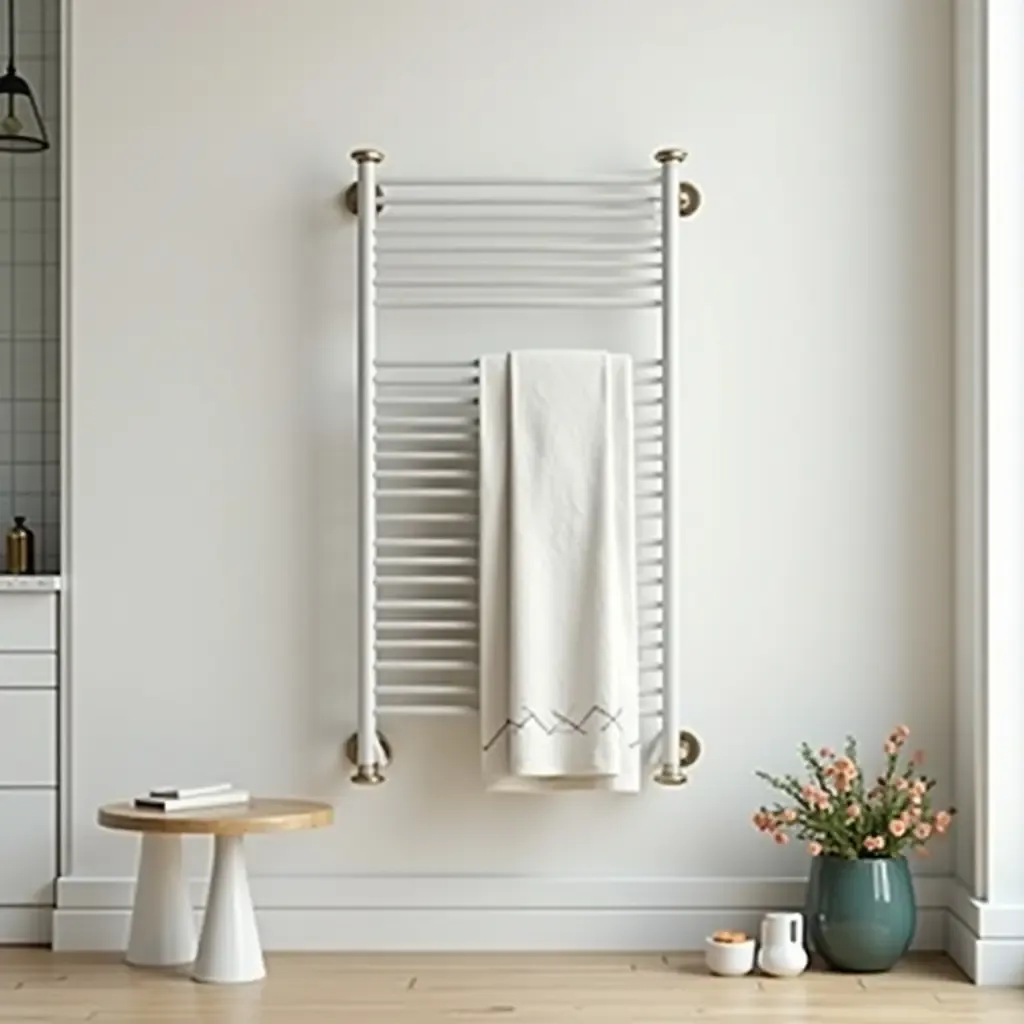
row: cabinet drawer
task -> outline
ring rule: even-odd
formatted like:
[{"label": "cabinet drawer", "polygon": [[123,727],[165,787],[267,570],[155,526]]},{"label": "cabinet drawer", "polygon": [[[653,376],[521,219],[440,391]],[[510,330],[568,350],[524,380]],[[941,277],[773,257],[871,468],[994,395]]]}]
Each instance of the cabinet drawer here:
[{"label": "cabinet drawer", "polygon": [[0,689],[7,687],[55,687],[57,682],[56,653],[4,653],[0,652]]},{"label": "cabinet drawer", "polygon": [[57,600],[55,594],[15,593],[0,593],[0,651],[52,651],[56,649],[57,620]]},{"label": "cabinet drawer", "polygon": [[56,793],[52,791],[0,791],[0,905],[53,905],[53,886],[56,869]]},{"label": "cabinet drawer", "polygon": [[51,690],[23,691],[0,691],[0,786],[25,786],[56,785],[56,692]]}]

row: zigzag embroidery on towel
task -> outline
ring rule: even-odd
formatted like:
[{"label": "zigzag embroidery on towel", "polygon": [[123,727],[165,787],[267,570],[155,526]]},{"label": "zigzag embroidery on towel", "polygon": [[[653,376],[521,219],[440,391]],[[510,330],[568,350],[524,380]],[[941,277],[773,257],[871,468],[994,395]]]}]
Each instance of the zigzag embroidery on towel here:
[{"label": "zigzag embroidery on towel", "polygon": [[613,726],[621,731],[622,727],[619,720],[624,711],[623,707],[613,715],[606,709],[596,704],[578,721],[555,710],[548,711],[554,720],[552,725],[546,724],[532,708],[526,707],[524,716],[519,720],[507,718],[497,731],[483,747],[485,753],[511,729],[521,731],[533,724],[548,735],[574,733],[585,736],[588,731],[588,726],[592,719],[598,718],[600,722],[600,731],[604,732]]}]

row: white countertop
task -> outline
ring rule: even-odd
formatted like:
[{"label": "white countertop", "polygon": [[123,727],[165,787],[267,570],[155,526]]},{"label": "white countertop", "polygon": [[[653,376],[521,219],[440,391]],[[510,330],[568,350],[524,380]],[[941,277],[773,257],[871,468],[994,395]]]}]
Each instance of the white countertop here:
[{"label": "white countertop", "polygon": [[61,589],[61,577],[56,575],[15,575],[0,573],[0,593],[37,593],[56,592]]}]

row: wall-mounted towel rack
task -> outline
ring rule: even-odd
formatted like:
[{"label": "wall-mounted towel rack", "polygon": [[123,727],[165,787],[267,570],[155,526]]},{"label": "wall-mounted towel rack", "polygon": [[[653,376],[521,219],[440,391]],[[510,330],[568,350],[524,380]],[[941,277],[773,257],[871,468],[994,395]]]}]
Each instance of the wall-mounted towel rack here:
[{"label": "wall-mounted towel rack", "polygon": [[344,193],[344,205],[357,219],[357,328],[359,444],[358,727],[344,747],[360,784],[379,784],[393,751],[378,725],[382,715],[471,715],[478,708],[477,551],[477,364],[472,360],[389,360],[378,358],[378,310],[551,309],[659,309],[659,355],[635,362],[641,682],[642,715],[660,722],[658,784],[680,785],[701,751],[696,735],[681,729],[680,660],[675,634],[679,574],[676,518],[682,495],[677,471],[679,374],[678,341],[679,218],[693,215],[702,203],[698,188],[679,179],[684,152],[670,147],[654,154],[658,170],[631,176],[569,179],[467,178],[447,180],[377,177],[383,154],[371,148],[353,152],[358,178]]}]

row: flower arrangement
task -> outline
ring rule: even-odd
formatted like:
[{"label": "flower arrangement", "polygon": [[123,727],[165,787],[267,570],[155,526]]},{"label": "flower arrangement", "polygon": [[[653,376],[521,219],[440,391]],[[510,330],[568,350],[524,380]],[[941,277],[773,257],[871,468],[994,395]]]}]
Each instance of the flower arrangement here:
[{"label": "flower arrangement", "polygon": [[905,749],[911,730],[900,724],[884,742],[885,770],[872,784],[867,782],[859,763],[856,739],[848,737],[842,756],[824,746],[816,754],[806,742],[799,749],[810,779],[802,783],[794,774],[777,777],[758,770],[755,774],[789,799],[771,808],[762,805],[753,817],[753,826],[782,846],[794,838],[807,842],[811,856],[828,855],[848,859],[895,858],[912,849],[922,856],[927,856],[926,843],[950,829],[956,809],[933,810],[931,792],[936,782],[920,772],[925,752],[918,750],[905,759]]}]

